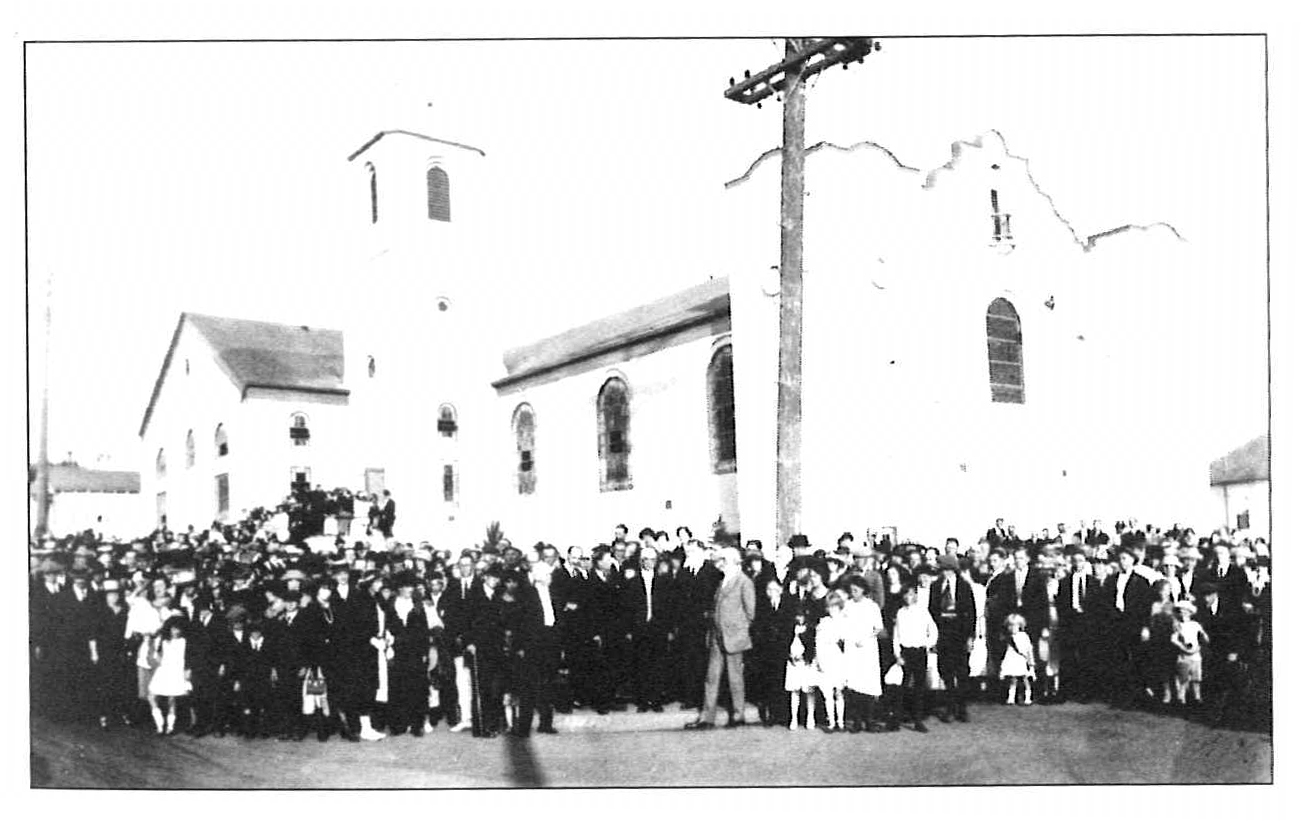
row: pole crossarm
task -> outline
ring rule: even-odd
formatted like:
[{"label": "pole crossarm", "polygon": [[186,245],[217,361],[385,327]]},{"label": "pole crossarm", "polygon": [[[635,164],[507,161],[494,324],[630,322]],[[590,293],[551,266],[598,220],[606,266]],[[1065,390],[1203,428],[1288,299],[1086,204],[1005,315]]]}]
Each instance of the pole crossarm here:
[{"label": "pole crossarm", "polygon": [[748,72],[739,84],[731,77],[724,96],[728,99],[745,104],[758,103],[776,93],[782,92],[793,78],[804,80],[836,65],[847,67],[850,62],[862,62],[865,57],[881,48],[880,41],[870,37],[836,37],[805,41],[806,45],[793,51],[781,62],[773,65],[752,76]]}]

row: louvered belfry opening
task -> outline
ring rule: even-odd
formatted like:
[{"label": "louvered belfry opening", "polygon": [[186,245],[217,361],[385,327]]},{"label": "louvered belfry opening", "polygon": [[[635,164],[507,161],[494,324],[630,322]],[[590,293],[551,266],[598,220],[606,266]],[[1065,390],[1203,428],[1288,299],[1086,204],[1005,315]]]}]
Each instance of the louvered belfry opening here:
[{"label": "louvered belfry opening", "polygon": [[441,167],[435,166],[428,169],[427,174],[427,187],[428,219],[450,223],[450,200],[449,179],[447,174]]}]

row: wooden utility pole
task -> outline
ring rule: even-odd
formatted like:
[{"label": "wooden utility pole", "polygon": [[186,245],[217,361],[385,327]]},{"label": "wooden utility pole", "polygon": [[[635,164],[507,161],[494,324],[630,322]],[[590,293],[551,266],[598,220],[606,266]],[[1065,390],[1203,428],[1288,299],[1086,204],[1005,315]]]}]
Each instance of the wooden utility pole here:
[{"label": "wooden utility pole", "polygon": [[805,117],[804,80],[838,63],[847,69],[851,61],[860,61],[881,45],[871,38],[786,38],[784,60],[753,76],[747,71],[741,83],[731,80],[724,97],[741,103],[761,105],[762,100],[775,93],[784,95],[781,182],[781,225],[776,484],[777,500],[776,532],[781,545],[801,530],[802,338],[803,300],[804,121]]},{"label": "wooden utility pole", "polygon": [[50,377],[49,373],[51,328],[52,277],[47,274],[44,319],[43,379],[38,458],[35,480],[36,484],[37,509],[34,533],[39,539],[47,535],[50,503],[48,442],[49,436],[49,391]]}]

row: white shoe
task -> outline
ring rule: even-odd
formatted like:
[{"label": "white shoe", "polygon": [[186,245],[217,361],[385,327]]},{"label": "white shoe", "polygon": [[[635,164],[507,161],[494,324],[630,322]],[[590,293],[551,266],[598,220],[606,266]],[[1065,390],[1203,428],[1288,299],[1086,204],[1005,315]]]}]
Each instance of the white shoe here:
[{"label": "white shoe", "polygon": [[378,741],[386,738],[386,734],[376,730],[371,723],[369,716],[360,716],[359,719],[360,730],[358,735],[362,740],[371,741]]},{"label": "white shoe", "polygon": [[472,729],[472,723],[462,722],[451,727],[449,731],[456,733],[467,731]]},{"label": "white shoe", "polygon": [[433,725],[427,720],[426,720],[423,727],[423,732],[428,734],[433,732]]}]

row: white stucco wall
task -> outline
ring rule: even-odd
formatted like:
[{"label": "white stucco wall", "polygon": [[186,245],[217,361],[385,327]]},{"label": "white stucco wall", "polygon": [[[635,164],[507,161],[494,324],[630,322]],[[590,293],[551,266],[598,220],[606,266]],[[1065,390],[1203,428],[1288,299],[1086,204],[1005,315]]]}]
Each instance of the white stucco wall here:
[{"label": "white stucco wall", "polygon": [[[1128,518],[1206,526],[1205,455],[1189,448],[1205,422],[1179,402],[1200,359],[1187,328],[1179,285],[1186,268],[1197,264],[1193,251],[1165,226],[1100,239],[1090,251],[1035,186],[1024,162],[1008,154],[1000,137],[992,133],[959,147],[953,163],[930,174],[901,167],[888,153],[874,146],[816,151],[807,155],[805,225],[803,529],[817,545],[828,546],[841,531],[896,525],[902,537],[937,544],[950,534],[972,542],[1000,515],[1024,532],[1064,521]],[[735,283],[763,281],[779,261],[779,156],[772,156],[733,188]],[[991,402],[985,330],[986,306],[1000,296],[1014,304],[1022,324],[1026,404]],[[1015,247],[993,243],[990,190],[998,190],[1000,212],[1011,215]],[[772,402],[760,372],[737,408],[767,414]],[[773,448],[762,420],[737,420],[760,448]],[[741,315],[756,304],[736,300],[732,314],[737,329],[757,322]],[[775,376],[772,357],[759,367]]]},{"label": "white stucco wall", "polygon": [[[507,535],[518,544],[544,540],[558,545],[607,543],[616,524],[625,523],[633,534],[646,525],[671,532],[679,525],[688,525],[697,536],[708,539],[719,516],[734,529],[738,524],[736,473],[714,474],[710,451],[706,395],[706,371],[715,347],[730,342],[729,334],[712,334],[608,367],[597,367],[555,381],[502,391],[494,418],[499,434],[492,495],[501,500],[501,520]],[[596,397],[603,384],[612,376],[622,377],[630,388],[630,459],[631,489],[602,492],[599,479]],[[535,460],[537,479],[534,494],[518,494],[512,418],[516,408],[525,401],[533,407],[536,421]]]}]

